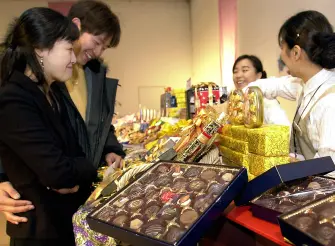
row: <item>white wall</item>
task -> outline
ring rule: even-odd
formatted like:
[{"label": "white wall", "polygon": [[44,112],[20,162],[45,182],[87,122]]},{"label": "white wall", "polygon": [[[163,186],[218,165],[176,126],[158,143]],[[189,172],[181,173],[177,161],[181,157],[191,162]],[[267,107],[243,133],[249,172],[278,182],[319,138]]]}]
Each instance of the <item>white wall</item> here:
[{"label": "white wall", "polygon": [[191,0],[191,13],[192,35],[192,56],[193,60],[192,75],[192,83],[195,84],[202,82],[212,81],[218,84],[221,84],[220,52],[219,37],[219,23],[218,0]]},{"label": "white wall", "polygon": [[105,53],[105,58],[110,66],[110,76],[120,78],[121,88],[119,88],[117,98],[123,106],[116,109],[122,114],[136,111],[139,103],[138,87],[143,86],[161,86],[161,88],[150,88],[141,90],[140,95],[142,103],[146,106],[159,108],[160,99],[158,93],[163,93],[163,87],[168,86],[179,88],[185,87],[187,79],[191,76],[192,59],[190,19],[190,12],[189,3],[185,1],[111,1],[106,1],[120,18],[122,29],[122,34],[120,46]]},{"label": "white wall", "polygon": [[[321,0],[317,1],[313,0],[282,0],[278,1],[260,0],[238,0],[238,54],[253,54],[259,56],[268,74],[273,76],[278,74],[277,61],[279,57],[280,51],[278,44],[277,37],[279,29],[286,19],[298,12],[304,10],[316,10],[325,14],[332,24],[335,25],[335,17],[334,13],[335,5],[335,0]],[[281,100],[281,103],[291,119],[293,119],[296,107],[295,103],[284,100]]]}]

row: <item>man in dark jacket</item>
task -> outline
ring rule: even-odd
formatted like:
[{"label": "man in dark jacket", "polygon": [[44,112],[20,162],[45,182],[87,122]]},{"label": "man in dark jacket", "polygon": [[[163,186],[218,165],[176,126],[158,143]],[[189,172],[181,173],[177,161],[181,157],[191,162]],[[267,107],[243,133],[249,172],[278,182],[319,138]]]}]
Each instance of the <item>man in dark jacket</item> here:
[{"label": "man in dark jacket", "polygon": [[[74,47],[77,60],[77,64],[74,68],[73,78],[65,83],[59,83],[53,88],[63,95],[64,102],[71,120],[71,125],[74,129],[78,138],[78,141],[87,157],[94,163],[97,168],[104,162],[115,167],[119,167],[125,154],[115,135],[114,127],[111,124],[114,111],[114,107],[118,80],[112,79],[106,77],[107,68],[99,60],[104,50],[110,47],[115,47],[119,44],[121,32],[120,26],[118,18],[109,8],[105,3],[98,1],[90,1],[84,0],[74,3],[70,10],[68,17],[71,18],[81,31],[81,35]],[[27,222],[26,218],[13,215],[16,213],[24,212],[34,208],[30,201],[17,200],[21,197],[6,179],[6,175],[0,171],[0,205],[0,211],[3,211],[8,221],[17,224],[21,222]],[[67,193],[76,192],[76,189],[66,191],[62,190],[62,193]]]}]

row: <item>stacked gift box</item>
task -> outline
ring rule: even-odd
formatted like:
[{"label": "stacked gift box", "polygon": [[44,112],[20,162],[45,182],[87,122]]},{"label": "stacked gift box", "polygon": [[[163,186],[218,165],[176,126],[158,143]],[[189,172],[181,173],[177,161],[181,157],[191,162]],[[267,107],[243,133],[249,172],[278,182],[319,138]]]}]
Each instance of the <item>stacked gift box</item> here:
[{"label": "stacked gift box", "polygon": [[260,175],[271,168],[276,165],[285,164],[289,163],[289,126],[270,125],[266,125],[262,127],[253,129],[247,128],[244,126],[235,126],[227,125],[223,128],[220,148],[223,156],[228,163],[243,166],[248,169],[249,177],[249,181],[255,177]]},{"label": "stacked gift box", "polygon": [[173,94],[176,98],[177,103],[177,107],[173,107],[168,109],[168,111],[169,117],[180,118],[186,118],[186,94],[185,89],[173,89],[172,96]]}]

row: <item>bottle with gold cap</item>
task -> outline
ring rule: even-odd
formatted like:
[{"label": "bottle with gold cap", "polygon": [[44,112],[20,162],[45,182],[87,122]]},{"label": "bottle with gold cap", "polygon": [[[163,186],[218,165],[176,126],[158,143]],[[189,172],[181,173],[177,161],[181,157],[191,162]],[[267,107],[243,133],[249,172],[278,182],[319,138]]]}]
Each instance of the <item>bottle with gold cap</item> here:
[{"label": "bottle with gold cap", "polygon": [[212,121],[204,127],[203,131],[199,134],[197,138],[191,142],[189,146],[183,151],[180,153],[178,153],[176,160],[184,162],[189,161],[189,162],[194,161],[194,158],[200,154],[208,145],[208,144],[222,126],[226,120],[226,115],[223,111],[217,119]]}]

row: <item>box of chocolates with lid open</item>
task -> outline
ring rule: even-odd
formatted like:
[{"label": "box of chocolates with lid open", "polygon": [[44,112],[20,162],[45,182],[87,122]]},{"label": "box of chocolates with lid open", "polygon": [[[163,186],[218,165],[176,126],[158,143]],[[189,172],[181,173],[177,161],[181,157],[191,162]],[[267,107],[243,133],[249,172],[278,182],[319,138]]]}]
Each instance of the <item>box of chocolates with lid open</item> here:
[{"label": "box of chocolates with lid open", "polygon": [[335,245],[335,193],[324,198],[314,201],[303,207],[290,212],[279,216],[279,222],[282,234],[286,239],[290,240],[293,244],[298,245],[316,246]]},{"label": "box of chocolates with lid open", "polygon": [[251,201],[251,208],[252,214],[256,217],[266,220],[273,223],[278,223],[277,217],[283,213],[286,213],[292,211],[309,203],[320,198],[326,197],[326,196],[335,192],[335,180],[330,178],[322,177],[310,177],[289,182],[288,182],[272,189]]},{"label": "box of chocolates with lid open", "polygon": [[141,177],[110,198],[103,204],[90,213],[87,219],[91,229],[133,245],[195,245],[213,222],[233,200],[236,196],[247,184],[247,173],[245,168],[233,167],[222,165],[192,164],[173,162],[159,162],[145,172]]}]

